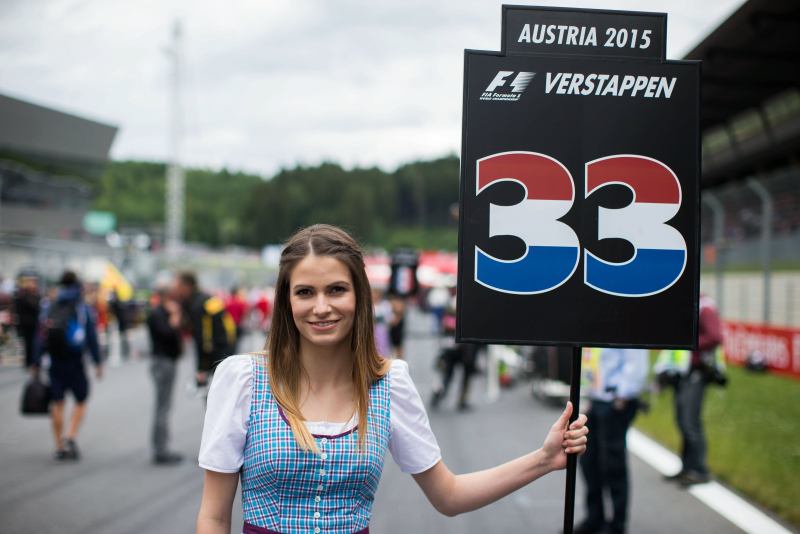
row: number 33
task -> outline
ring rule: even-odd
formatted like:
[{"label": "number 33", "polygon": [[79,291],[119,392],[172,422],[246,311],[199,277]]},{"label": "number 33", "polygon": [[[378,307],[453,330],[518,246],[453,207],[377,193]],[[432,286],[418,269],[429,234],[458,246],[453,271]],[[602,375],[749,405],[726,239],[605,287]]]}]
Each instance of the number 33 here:
[{"label": "number 33", "polygon": [[[476,196],[503,180],[518,183],[526,190],[524,200],[512,206],[490,204],[489,237],[508,235],[519,237],[527,247],[522,257],[512,260],[497,259],[475,246],[475,282],[497,291],[516,294],[538,294],[554,290],[572,277],[579,263],[580,242],[573,229],[559,220],[571,209],[575,196],[575,187],[571,174],[560,162],[546,155],[533,152],[503,152],[480,159],[477,163]],[[682,199],[680,184],[674,172],[662,162],[640,155],[621,154],[597,159],[585,164],[585,197],[612,184],[624,185],[633,192],[633,202],[620,209],[598,208],[598,239],[617,238],[626,240],[635,248],[631,260],[620,263],[608,262],[584,250],[584,283],[598,291],[622,297],[644,297],[665,291],[679,279],[685,269],[687,258],[686,242],[680,232],[666,223],[678,213]]]}]

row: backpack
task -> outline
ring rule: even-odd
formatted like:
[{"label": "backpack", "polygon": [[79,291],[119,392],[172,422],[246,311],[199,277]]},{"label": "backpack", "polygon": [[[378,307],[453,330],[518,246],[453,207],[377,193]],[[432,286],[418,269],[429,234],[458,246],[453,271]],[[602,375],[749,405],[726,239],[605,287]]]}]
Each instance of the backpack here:
[{"label": "backpack", "polygon": [[72,302],[60,301],[52,304],[47,315],[47,330],[46,341],[51,357],[64,356],[68,353],[81,353],[86,339],[85,312],[80,306]]},{"label": "backpack", "polygon": [[222,300],[216,297],[210,297],[203,303],[203,314],[202,318],[204,337],[204,348],[207,352],[214,353],[215,358],[230,354],[234,349],[237,339],[237,329],[232,317],[226,309]]}]

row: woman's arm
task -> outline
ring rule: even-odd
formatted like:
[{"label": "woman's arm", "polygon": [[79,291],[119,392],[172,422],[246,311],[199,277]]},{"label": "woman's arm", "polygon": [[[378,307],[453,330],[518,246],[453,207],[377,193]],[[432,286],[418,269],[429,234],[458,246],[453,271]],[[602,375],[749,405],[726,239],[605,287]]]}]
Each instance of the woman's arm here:
[{"label": "woman's arm", "polygon": [[230,534],[232,508],[239,480],[239,473],[222,473],[205,470],[204,487],[200,508],[197,519],[196,534]]},{"label": "woman's arm", "polygon": [[569,402],[566,408],[549,432],[542,447],[535,451],[498,466],[485,470],[462,475],[454,475],[442,461],[427,471],[413,476],[433,506],[444,515],[451,516],[481,508],[505,496],[554,470],[562,469],[566,466],[567,454],[580,454],[585,451],[588,431],[586,425],[586,416],[582,415],[567,428],[568,422],[572,412],[572,406]]}]

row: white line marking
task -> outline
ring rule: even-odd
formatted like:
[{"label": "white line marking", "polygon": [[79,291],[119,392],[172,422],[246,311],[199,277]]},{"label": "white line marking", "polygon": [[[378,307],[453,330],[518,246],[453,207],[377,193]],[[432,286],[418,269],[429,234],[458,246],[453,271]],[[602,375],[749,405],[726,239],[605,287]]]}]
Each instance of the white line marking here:
[{"label": "white line marking", "polygon": [[[716,482],[712,481],[707,483],[694,485],[688,489],[689,493],[722,516],[746,532],[752,534],[791,534],[791,532],[743,499]],[[681,467],[680,459],[674,454],[656,442],[635,429],[630,429],[627,436],[628,449],[639,458],[664,475],[670,475],[679,471]]]}]

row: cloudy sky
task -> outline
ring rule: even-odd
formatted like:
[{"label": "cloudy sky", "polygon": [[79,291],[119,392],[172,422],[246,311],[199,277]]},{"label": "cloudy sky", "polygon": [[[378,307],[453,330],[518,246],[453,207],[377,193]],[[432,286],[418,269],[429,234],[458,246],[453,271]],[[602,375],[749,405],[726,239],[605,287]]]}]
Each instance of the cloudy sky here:
[{"label": "cloudy sky", "polygon": [[[501,0],[434,1],[430,0],[236,0],[231,2],[187,0],[0,0],[0,93],[120,126],[111,154],[116,159],[167,159],[169,61],[166,53],[174,20],[181,19],[184,78],[182,105],[186,122],[182,158],[187,165],[250,171],[268,175],[282,167],[332,160],[347,165],[377,165],[389,170],[408,160],[459,152],[463,48],[499,50]],[[534,4],[668,12],[668,59],[679,59],[742,4],[744,0],[608,0],[593,2],[539,0]]]}]

